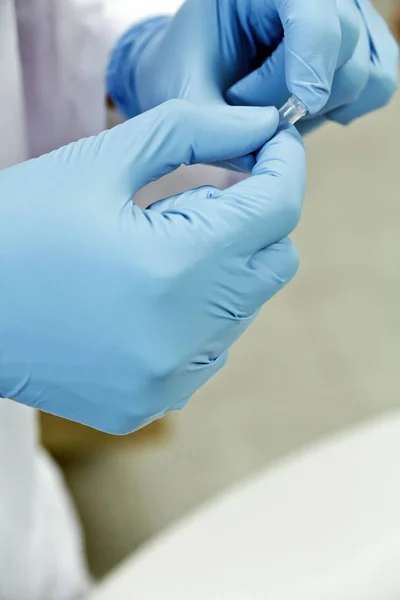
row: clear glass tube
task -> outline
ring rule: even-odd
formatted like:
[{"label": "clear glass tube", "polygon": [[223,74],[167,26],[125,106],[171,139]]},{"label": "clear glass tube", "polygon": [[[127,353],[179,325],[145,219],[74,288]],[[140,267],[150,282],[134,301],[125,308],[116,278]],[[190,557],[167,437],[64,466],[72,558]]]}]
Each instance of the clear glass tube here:
[{"label": "clear glass tube", "polygon": [[282,129],[291,125],[293,125],[307,114],[307,109],[296,96],[291,96],[287,102],[283,105],[279,111],[280,120],[279,124],[279,128]]}]

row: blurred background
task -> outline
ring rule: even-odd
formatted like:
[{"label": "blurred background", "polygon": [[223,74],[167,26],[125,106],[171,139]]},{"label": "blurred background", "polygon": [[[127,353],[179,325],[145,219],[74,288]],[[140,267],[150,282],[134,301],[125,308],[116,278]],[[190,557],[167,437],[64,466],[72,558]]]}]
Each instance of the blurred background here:
[{"label": "blurred background", "polygon": [[[400,274],[399,263],[400,193],[399,151],[400,135],[400,98],[398,94],[389,108],[353,124],[346,131],[332,124],[306,139],[309,169],[308,193],[302,222],[294,237],[303,262],[296,280],[281,294],[269,303],[247,335],[232,349],[227,367],[194,397],[186,409],[129,438],[114,440],[100,434],[43,416],[43,440],[61,464],[83,521],[90,565],[95,576],[101,576],[141,544],[203,502],[260,469],[318,439],[378,414],[400,408],[400,317]],[[140,197],[143,203],[203,183],[219,184],[221,173],[202,167],[183,170],[145,190]],[[400,2],[381,0],[376,4],[394,25]]]}]

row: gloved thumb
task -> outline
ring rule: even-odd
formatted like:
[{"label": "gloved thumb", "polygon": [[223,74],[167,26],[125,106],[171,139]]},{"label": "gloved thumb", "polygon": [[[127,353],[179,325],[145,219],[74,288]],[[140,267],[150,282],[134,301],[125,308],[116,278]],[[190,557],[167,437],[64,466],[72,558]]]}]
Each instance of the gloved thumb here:
[{"label": "gloved thumb", "polygon": [[180,100],[172,100],[153,109],[109,131],[100,151],[107,151],[108,167],[113,168],[120,179],[122,177],[132,195],[147,184],[178,168],[181,164],[212,163],[244,156],[260,149],[275,133],[278,125],[278,114],[276,108],[266,107],[235,107],[220,105],[200,105]]},{"label": "gloved thumb", "polygon": [[234,84],[228,91],[226,96],[227,101],[234,105],[240,105],[275,106],[279,108],[287,101],[290,95],[286,81],[285,67],[286,63],[285,58],[285,46],[283,41],[259,68],[247,75],[242,79]]}]

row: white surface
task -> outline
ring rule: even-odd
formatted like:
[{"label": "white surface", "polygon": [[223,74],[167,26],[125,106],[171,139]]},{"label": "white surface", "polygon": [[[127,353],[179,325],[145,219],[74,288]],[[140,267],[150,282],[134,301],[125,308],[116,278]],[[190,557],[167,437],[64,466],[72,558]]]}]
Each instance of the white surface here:
[{"label": "white surface", "polygon": [[210,504],[151,544],[116,573],[90,600],[153,600],[158,597],[179,600],[264,600],[268,598],[275,600],[398,600],[400,596],[400,413],[334,439],[280,465]]}]

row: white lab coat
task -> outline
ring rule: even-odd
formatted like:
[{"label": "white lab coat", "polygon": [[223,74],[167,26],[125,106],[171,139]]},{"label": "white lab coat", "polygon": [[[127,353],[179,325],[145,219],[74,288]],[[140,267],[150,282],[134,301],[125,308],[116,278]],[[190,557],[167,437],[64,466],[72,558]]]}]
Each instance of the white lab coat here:
[{"label": "white lab coat", "polygon": [[[0,0],[0,169],[71,141],[100,131],[105,126],[104,75],[109,50],[119,35],[136,20],[154,13],[174,12],[181,0],[60,0]],[[75,600],[84,596],[88,584],[78,523],[57,468],[38,446],[35,412],[8,400],[0,400],[0,600]]]}]

